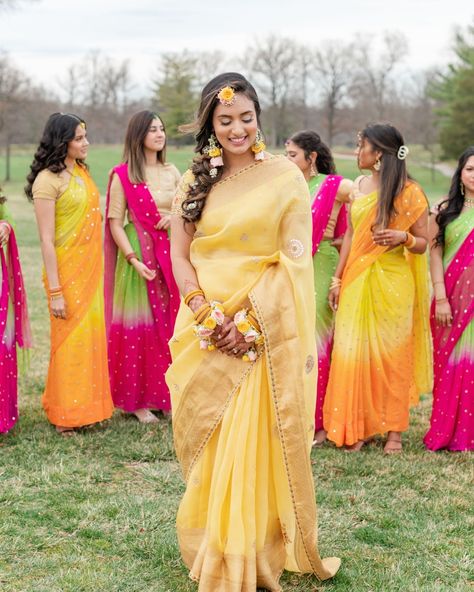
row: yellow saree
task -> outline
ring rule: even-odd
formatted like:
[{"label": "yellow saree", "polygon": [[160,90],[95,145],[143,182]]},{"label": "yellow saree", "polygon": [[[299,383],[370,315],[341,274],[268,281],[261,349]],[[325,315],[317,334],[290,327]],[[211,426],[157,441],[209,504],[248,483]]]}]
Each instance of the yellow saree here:
[{"label": "yellow saree", "polygon": [[[390,250],[373,242],[372,229],[376,214],[377,192],[356,197],[351,206],[351,219],[354,231],[350,254],[343,273],[340,299],[336,315],[335,334],[329,381],[323,411],[325,428],[329,437],[337,446],[350,445],[374,435],[393,431],[402,432],[408,428],[410,404],[417,404],[420,393],[430,392],[432,382],[431,347],[429,323],[429,296],[427,254],[413,255],[400,246]],[[396,215],[388,227],[407,231],[426,210],[428,203],[420,187],[415,182],[408,182],[401,194],[395,200]]]},{"label": "yellow saree", "polygon": [[[333,576],[340,564],[338,558],[320,559],[317,546],[317,516],[310,454],[314,423],[316,369],[314,325],[314,293],[311,251],[311,219],[309,194],[304,178],[295,166],[282,157],[271,157],[213,185],[191,246],[191,260],[207,298],[222,301],[227,314],[232,315],[245,305],[255,311],[265,338],[265,352],[255,363],[248,363],[219,353],[200,350],[192,329],[194,315],[183,303],[180,308],[173,338],[170,343],[173,362],[166,376],[172,399],[175,446],[187,485],[178,513],[177,530],[182,556],[201,592],[254,592],[258,585],[274,592],[281,590],[279,579],[283,569],[316,574],[321,580]],[[192,177],[188,172],[182,181],[181,196]]]},{"label": "yellow saree", "polygon": [[[113,407],[110,391],[105,330],[103,284],[103,267],[101,217],[99,206],[99,192],[88,172],[76,164],[68,188],[56,202],[55,231],[55,246],[60,283],[65,297],[67,318],[63,320],[50,315],[51,327],[51,350],[47,381],[43,397],[43,406],[51,423],[67,427],[78,427],[104,420],[112,415]],[[47,288],[46,274],[43,279]]]}]

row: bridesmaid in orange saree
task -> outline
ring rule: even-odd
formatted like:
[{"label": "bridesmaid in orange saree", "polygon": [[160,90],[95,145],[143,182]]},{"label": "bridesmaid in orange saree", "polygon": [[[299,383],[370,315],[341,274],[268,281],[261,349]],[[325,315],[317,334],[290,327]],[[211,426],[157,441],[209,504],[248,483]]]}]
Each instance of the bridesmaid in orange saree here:
[{"label": "bridesmaid in orange saree", "polygon": [[49,369],[43,399],[43,406],[49,419],[59,433],[72,436],[75,428],[95,423],[111,417],[113,410],[109,384],[105,329],[103,291],[103,268],[101,215],[99,207],[99,193],[84,163],[88,145],[85,122],[75,115],[56,113],[49,118],[33,162],[25,190],[28,197],[34,201],[44,263],[44,282],[48,294],[51,324],[51,348]]},{"label": "bridesmaid in orange saree", "polygon": [[431,390],[431,346],[429,328],[429,298],[427,258],[426,254],[428,206],[423,190],[408,177],[405,164],[407,151],[400,133],[392,125],[370,125],[361,133],[357,152],[359,168],[371,170],[371,176],[358,178],[354,183],[348,228],[343,243],[340,260],[330,288],[329,301],[336,313],[335,333],[329,381],[324,408],[324,426],[331,441],[352,451],[359,451],[366,440],[377,434],[388,434],[384,450],[387,454],[401,452],[401,433],[408,428],[410,404],[417,403],[419,394]]}]

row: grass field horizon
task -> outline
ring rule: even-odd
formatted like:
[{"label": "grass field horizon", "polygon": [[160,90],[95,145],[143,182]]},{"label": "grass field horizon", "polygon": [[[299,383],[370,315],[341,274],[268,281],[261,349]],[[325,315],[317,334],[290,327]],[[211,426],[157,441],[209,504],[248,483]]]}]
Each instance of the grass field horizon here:
[{"label": "grass field horizon", "polygon": [[[19,380],[20,421],[8,435],[0,435],[0,591],[10,592],[193,592],[198,588],[189,579],[179,553],[175,530],[175,515],[184,487],[179,466],[174,454],[170,422],[163,418],[156,426],[144,426],[117,411],[110,421],[80,431],[74,439],[59,438],[45,418],[40,402],[49,356],[49,322],[41,278],[41,257],[32,207],[21,192],[32,153],[13,154],[12,167],[13,181],[3,186],[15,221],[29,304],[34,342],[29,368]],[[313,451],[312,458],[318,504],[320,552],[324,556],[341,556],[343,565],[335,579],[321,584],[313,578],[287,573],[281,578],[284,592],[467,592],[474,587],[472,488],[474,473],[473,455],[468,453],[426,452],[421,441],[428,426],[431,398],[428,394],[412,412],[410,428],[404,437],[404,453],[397,457],[384,457],[380,439],[359,454],[347,454],[329,445]],[[88,161],[103,195],[109,169],[120,161],[120,147],[92,147]],[[412,172],[433,201],[445,193],[450,180],[438,174],[433,184],[428,170],[414,163]],[[190,150],[168,150],[168,159],[184,171],[192,155]],[[337,161],[340,173],[353,178],[358,172],[353,161]],[[0,180],[4,173],[4,160],[0,160]]]}]

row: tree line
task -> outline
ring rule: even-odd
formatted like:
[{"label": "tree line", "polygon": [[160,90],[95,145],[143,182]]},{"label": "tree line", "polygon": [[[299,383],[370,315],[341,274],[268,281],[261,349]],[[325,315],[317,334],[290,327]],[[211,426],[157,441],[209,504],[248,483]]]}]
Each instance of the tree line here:
[{"label": "tree line", "polygon": [[177,145],[190,144],[192,139],[179,133],[178,126],[193,119],[202,86],[213,76],[225,70],[239,70],[253,82],[261,99],[263,126],[269,146],[281,146],[291,132],[305,128],[316,129],[330,145],[353,144],[355,131],[370,121],[389,121],[404,131],[407,142],[420,144],[434,153],[434,148],[440,141],[443,157],[455,158],[474,138],[474,23],[457,33],[453,41],[452,62],[436,69],[417,71],[410,70],[407,38],[399,32],[390,32],[362,44],[354,40],[321,41],[312,47],[276,34],[257,40],[238,57],[187,51],[165,53],[160,58],[156,73],[151,76],[148,95],[138,98],[129,60],[118,61],[98,51],[92,51],[68,68],[57,81],[58,91],[38,85],[15,65],[14,60],[7,53],[0,53],[0,140],[8,160],[11,144],[36,144],[47,116],[54,111],[77,112],[88,122],[93,141],[99,143],[117,143],[122,141],[127,122],[131,114],[139,109],[150,108],[161,114],[166,124],[169,141]]}]

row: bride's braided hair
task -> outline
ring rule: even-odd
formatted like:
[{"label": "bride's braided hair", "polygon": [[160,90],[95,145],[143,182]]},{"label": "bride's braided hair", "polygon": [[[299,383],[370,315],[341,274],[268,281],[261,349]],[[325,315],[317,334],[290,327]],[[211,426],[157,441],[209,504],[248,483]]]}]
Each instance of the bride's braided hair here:
[{"label": "bride's braided hair", "polygon": [[210,156],[203,151],[208,145],[209,138],[213,132],[213,126],[212,121],[215,108],[219,102],[217,95],[224,86],[231,86],[235,92],[245,94],[254,104],[257,120],[260,128],[260,117],[261,109],[256,91],[243,75],[231,72],[218,75],[209,82],[203,89],[196,119],[193,123],[179,127],[180,131],[187,133],[194,132],[196,141],[195,151],[197,154],[193,159],[191,170],[194,176],[194,182],[189,186],[186,198],[181,205],[183,212],[182,217],[187,222],[193,223],[199,220],[205,205],[206,199],[214,183],[220,180],[223,171],[222,167],[218,167],[216,176],[211,177],[210,173],[211,167]]}]

